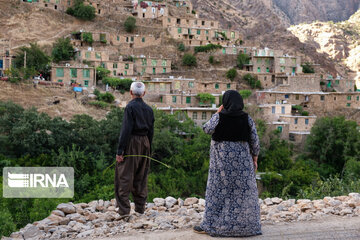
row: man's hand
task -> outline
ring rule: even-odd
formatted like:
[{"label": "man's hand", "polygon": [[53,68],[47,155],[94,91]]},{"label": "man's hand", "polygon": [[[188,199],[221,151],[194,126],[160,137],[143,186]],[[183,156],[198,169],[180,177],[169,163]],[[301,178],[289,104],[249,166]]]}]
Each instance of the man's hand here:
[{"label": "man's hand", "polygon": [[223,109],[224,108],[222,104],[218,109],[217,112],[218,113],[220,113]]},{"label": "man's hand", "polygon": [[116,155],[116,160],[119,164],[120,163],[124,161],[123,155]]},{"label": "man's hand", "polygon": [[258,157],[259,156],[253,156],[254,170],[256,172],[258,167],[257,163]]}]

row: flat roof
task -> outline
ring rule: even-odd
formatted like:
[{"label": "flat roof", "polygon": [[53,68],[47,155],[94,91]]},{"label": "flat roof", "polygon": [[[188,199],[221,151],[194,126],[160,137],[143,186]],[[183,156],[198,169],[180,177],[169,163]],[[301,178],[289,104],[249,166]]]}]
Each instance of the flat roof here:
[{"label": "flat roof", "polygon": [[311,133],[309,132],[304,132],[298,131],[300,132],[295,132],[291,131],[293,132],[289,132],[289,134],[292,133],[290,134],[304,135],[308,135]]},{"label": "flat roof", "polygon": [[215,108],[210,108],[194,107],[178,107],[174,108],[168,107],[157,107],[158,110],[176,110],[174,111],[179,110],[177,111],[184,110],[190,110],[207,111],[217,111],[218,108],[217,107]]},{"label": "flat roof", "polygon": [[316,118],[318,117],[314,115],[312,116],[303,116],[289,115],[278,115],[281,117],[298,118]]}]

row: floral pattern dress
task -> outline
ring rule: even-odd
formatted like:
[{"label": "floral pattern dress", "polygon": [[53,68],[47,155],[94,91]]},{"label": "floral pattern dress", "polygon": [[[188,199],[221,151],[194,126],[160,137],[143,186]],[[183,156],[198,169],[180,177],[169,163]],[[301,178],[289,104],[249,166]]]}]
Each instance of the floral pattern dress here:
[{"label": "floral pattern dress", "polygon": [[[251,131],[251,140],[249,143],[240,141],[236,142],[225,141],[219,142],[212,140],[210,150],[210,164],[206,192],[206,204],[204,218],[201,226],[206,232],[212,236],[233,237],[243,237],[257,235],[261,235],[260,209],[258,201],[258,192],[256,182],[252,155],[258,155],[260,150],[259,140],[254,122],[249,115],[248,121]],[[210,120],[202,127],[207,134],[212,134],[219,121],[219,114],[214,114]]]}]

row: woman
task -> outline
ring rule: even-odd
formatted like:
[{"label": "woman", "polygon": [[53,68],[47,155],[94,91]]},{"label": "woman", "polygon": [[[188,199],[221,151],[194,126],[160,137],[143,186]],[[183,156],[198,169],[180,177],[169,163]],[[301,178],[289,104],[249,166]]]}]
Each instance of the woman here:
[{"label": "woman", "polygon": [[195,226],[194,231],[200,233],[207,233],[212,236],[235,237],[241,237],[257,235],[261,235],[260,210],[258,200],[258,193],[256,184],[255,173],[257,166],[257,158],[260,149],[258,137],[254,122],[250,116],[243,111],[244,104],[241,96],[237,91],[229,90],[223,96],[223,104],[207,123],[202,127],[207,134],[212,134],[212,138],[210,150],[210,165],[206,193],[206,203],[204,219],[200,226]]}]

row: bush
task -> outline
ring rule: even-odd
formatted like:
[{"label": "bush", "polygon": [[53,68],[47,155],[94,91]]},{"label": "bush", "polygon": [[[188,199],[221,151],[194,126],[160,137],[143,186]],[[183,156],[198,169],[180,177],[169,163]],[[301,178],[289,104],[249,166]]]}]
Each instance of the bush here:
[{"label": "bush", "polygon": [[315,73],[315,70],[314,69],[309,62],[306,62],[306,63],[302,65],[303,71],[303,73]]},{"label": "bush", "polygon": [[243,99],[247,99],[248,98],[252,95],[252,91],[250,90],[240,90],[239,92]]},{"label": "bush", "polygon": [[110,75],[111,71],[107,69],[100,66],[96,68],[96,80],[98,80],[96,81],[103,80]]},{"label": "bush", "polygon": [[236,78],[237,74],[237,70],[235,68],[231,68],[233,69],[228,70],[226,74],[226,77],[232,81]]},{"label": "bush", "polygon": [[303,110],[303,107],[299,105],[294,105],[293,107],[292,105],[292,110],[296,110],[300,112],[304,111]]},{"label": "bush", "polygon": [[111,93],[107,92],[105,93],[100,93],[98,96],[98,100],[101,101],[108,103],[110,103],[114,102],[115,98]]},{"label": "bush", "polygon": [[60,38],[53,44],[52,55],[53,61],[57,63],[61,61],[66,61],[74,59],[75,51],[73,47],[69,38]]},{"label": "bush", "polygon": [[197,96],[199,99],[201,103],[213,103],[215,102],[215,98],[212,94],[208,93],[199,93]]},{"label": "bush", "polygon": [[214,56],[210,55],[212,56],[209,56],[209,62],[210,64],[214,64]]},{"label": "bush", "polygon": [[188,66],[196,66],[197,64],[197,60],[195,56],[191,54],[185,54],[182,59],[182,61],[183,65]]},{"label": "bush", "polygon": [[249,55],[242,53],[240,53],[237,58],[237,67],[240,69],[242,69],[244,65],[249,63],[250,59]]},{"label": "bush", "polygon": [[194,49],[195,53],[202,52],[208,52],[214,50],[223,48],[222,47],[222,46],[218,44],[208,44],[204,46],[196,46]]},{"label": "bush", "polygon": [[109,107],[109,104],[105,102],[101,101],[92,101],[94,102],[90,102],[87,104],[94,106],[98,108],[105,109]]},{"label": "bush", "polygon": [[184,52],[185,50],[185,45],[182,43],[181,42],[178,46],[178,50]]},{"label": "bush", "polygon": [[261,82],[258,80],[257,79],[254,75],[250,74],[247,74],[243,76],[243,79],[249,84],[251,88],[255,89],[256,88],[261,88],[262,86],[261,87]]},{"label": "bush", "polygon": [[127,91],[130,91],[130,87],[133,81],[130,79],[124,79],[114,78],[106,77],[103,81],[104,84],[109,84],[109,86],[115,89]]},{"label": "bush", "polygon": [[309,112],[305,111],[302,111],[301,114],[303,116],[309,116]]},{"label": "bush", "polygon": [[133,17],[129,17],[125,20],[124,25],[126,32],[131,33],[135,30],[136,26],[136,19]]},{"label": "bush", "polygon": [[82,20],[93,20],[95,17],[95,9],[93,6],[89,5],[84,6],[83,0],[76,0],[74,6],[67,9],[66,13]]},{"label": "bush", "polygon": [[89,43],[90,45],[94,42],[93,41],[92,33],[87,32],[83,32],[85,33],[82,33],[82,40],[85,42]]}]

